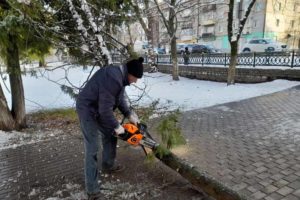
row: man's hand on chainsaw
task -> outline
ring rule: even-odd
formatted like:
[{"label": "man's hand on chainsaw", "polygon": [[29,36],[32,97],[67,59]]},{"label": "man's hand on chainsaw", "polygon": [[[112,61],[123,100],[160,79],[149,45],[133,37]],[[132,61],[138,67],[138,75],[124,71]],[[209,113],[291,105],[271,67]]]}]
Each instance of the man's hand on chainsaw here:
[{"label": "man's hand on chainsaw", "polygon": [[152,149],[157,146],[159,145],[155,142],[147,131],[147,126],[144,124],[139,124],[139,126],[137,126],[131,123],[125,123],[127,124],[120,125],[116,128],[115,129],[115,133],[116,137],[128,142],[130,144],[134,146],[136,146],[141,145],[143,148],[144,150],[144,146],[145,146]]},{"label": "man's hand on chainsaw", "polygon": [[130,120],[128,121],[137,126],[138,123],[139,125],[140,121],[136,113],[134,112],[132,112],[129,116],[128,119]]},{"label": "man's hand on chainsaw", "polygon": [[122,125],[119,125],[118,127],[114,129],[115,131],[116,136],[120,138],[121,138],[121,139],[126,141],[128,138],[128,133],[127,133]]},{"label": "man's hand on chainsaw", "polygon": [[119,125],[118,127],[114,129],[117,136],[118,135],[126,133],[125,132],[125,128],[124,130],[123,126]]},{"label": "man's hand on chainsaw", "polygon": [[121,138],[122,139],[132,145],[135,146],[141,145],[144,149],[144,145],[145,146],[152,149],[158,145],[152,138],[148,132],[147,131],[147,127],[144,123],[143,125],[142,123],[137,126],[131,123],[127,123],[122,125],[125,130],[126,136]]}]

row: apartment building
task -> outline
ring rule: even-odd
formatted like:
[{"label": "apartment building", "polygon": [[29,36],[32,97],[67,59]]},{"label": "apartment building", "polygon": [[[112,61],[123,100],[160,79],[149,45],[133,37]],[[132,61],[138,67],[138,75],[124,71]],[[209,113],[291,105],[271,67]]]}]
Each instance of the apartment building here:
[{"label": "apartment building", "polygon": [[[300,49],[300,0],[258,0],[257,1],[253,8],[245,26],[241,39],[241,46],[245,42],[252,38],[270,38],[276,41],[281,42],[287,44],[290,49]],[[241,16],[243,16],[249,3],[250,2],[245,0],[239,2]]]},{"label": "apartment building", "polygon": [[[257,0],[251,12],[241,36],[240,45],[241,46],[246,42],[253,38],[269,38],[287,44],[289,48],[298,49],[300,48],[300,0]],[[230,47],[228,40],[227,33],[228,0],[187,0],[187,4],[192,6],[186,6],[186,9],[182,9],[177,15],[178,26],[176,34],[178,44],[179,43],[192,43],[211,44],[224,51],[229,51]],[[234,29],[237,30],[239,26],[239,22],[243,17],[251,0],[235,0],[234,21]],[[159,44],[166,44],[167,38],[166,30],[161,20],[160,19],[158,38]],[[163,12],[169,12],[166,8]]]}]

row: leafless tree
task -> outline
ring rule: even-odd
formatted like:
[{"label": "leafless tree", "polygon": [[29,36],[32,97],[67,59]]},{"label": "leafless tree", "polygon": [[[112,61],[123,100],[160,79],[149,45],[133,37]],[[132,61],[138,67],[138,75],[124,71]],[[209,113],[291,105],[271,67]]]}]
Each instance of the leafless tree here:
[{"label": "leafless tree", "polygon": [[247,19],[250,14],[251,10],[254,5],[256,1],[257,0],[251,0],[247,8],[243,18],[240,20],[239,25],[237,29],[234,29],[234,20],[233,16],[235,5],[235,0],[229,0],[228,24],[227,28],[228,32],[228,38],[231,48],[230,63],[228,71],[227,84],[228,85],[234,84],[235,82],[235,76],[237,60],[238,52],[238,43],[242,32],[246,23]]}]

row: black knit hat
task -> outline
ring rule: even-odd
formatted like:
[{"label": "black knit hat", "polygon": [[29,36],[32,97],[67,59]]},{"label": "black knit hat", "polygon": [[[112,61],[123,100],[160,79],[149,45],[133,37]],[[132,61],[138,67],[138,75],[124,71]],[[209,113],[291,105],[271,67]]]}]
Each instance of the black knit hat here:
[{"label": "black knit hat", "polygon": [[142,64],[144,60],[144,58],[142,57],[137,58],[139,59],[134,59],[127,62],[126,64],[128,73],[136,77],[137,78],[141,78],[143,75],[143,64]]}]

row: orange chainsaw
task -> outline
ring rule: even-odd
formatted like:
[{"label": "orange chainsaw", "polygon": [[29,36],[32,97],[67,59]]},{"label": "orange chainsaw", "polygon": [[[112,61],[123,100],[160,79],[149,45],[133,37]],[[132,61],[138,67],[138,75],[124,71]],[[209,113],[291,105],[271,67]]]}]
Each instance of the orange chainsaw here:
[{"label": "orange chainsaw", "polygon": [[147,126],[145,124],[141,123],[139,123],[136,127],[134,124],[128,123],[123,124],[123,126],[125,130],[125,133],[123,134],[118,135],[122,140],[126,141],[130,144],[134,146],[136,146],[140,145],[143,149],[146,154],[147,154],[145,148],[143,147],[146,147],[152,149],[153,149],[159,145],[158,143],[154,141],[154,140],[151,136],[147,130]]}]

